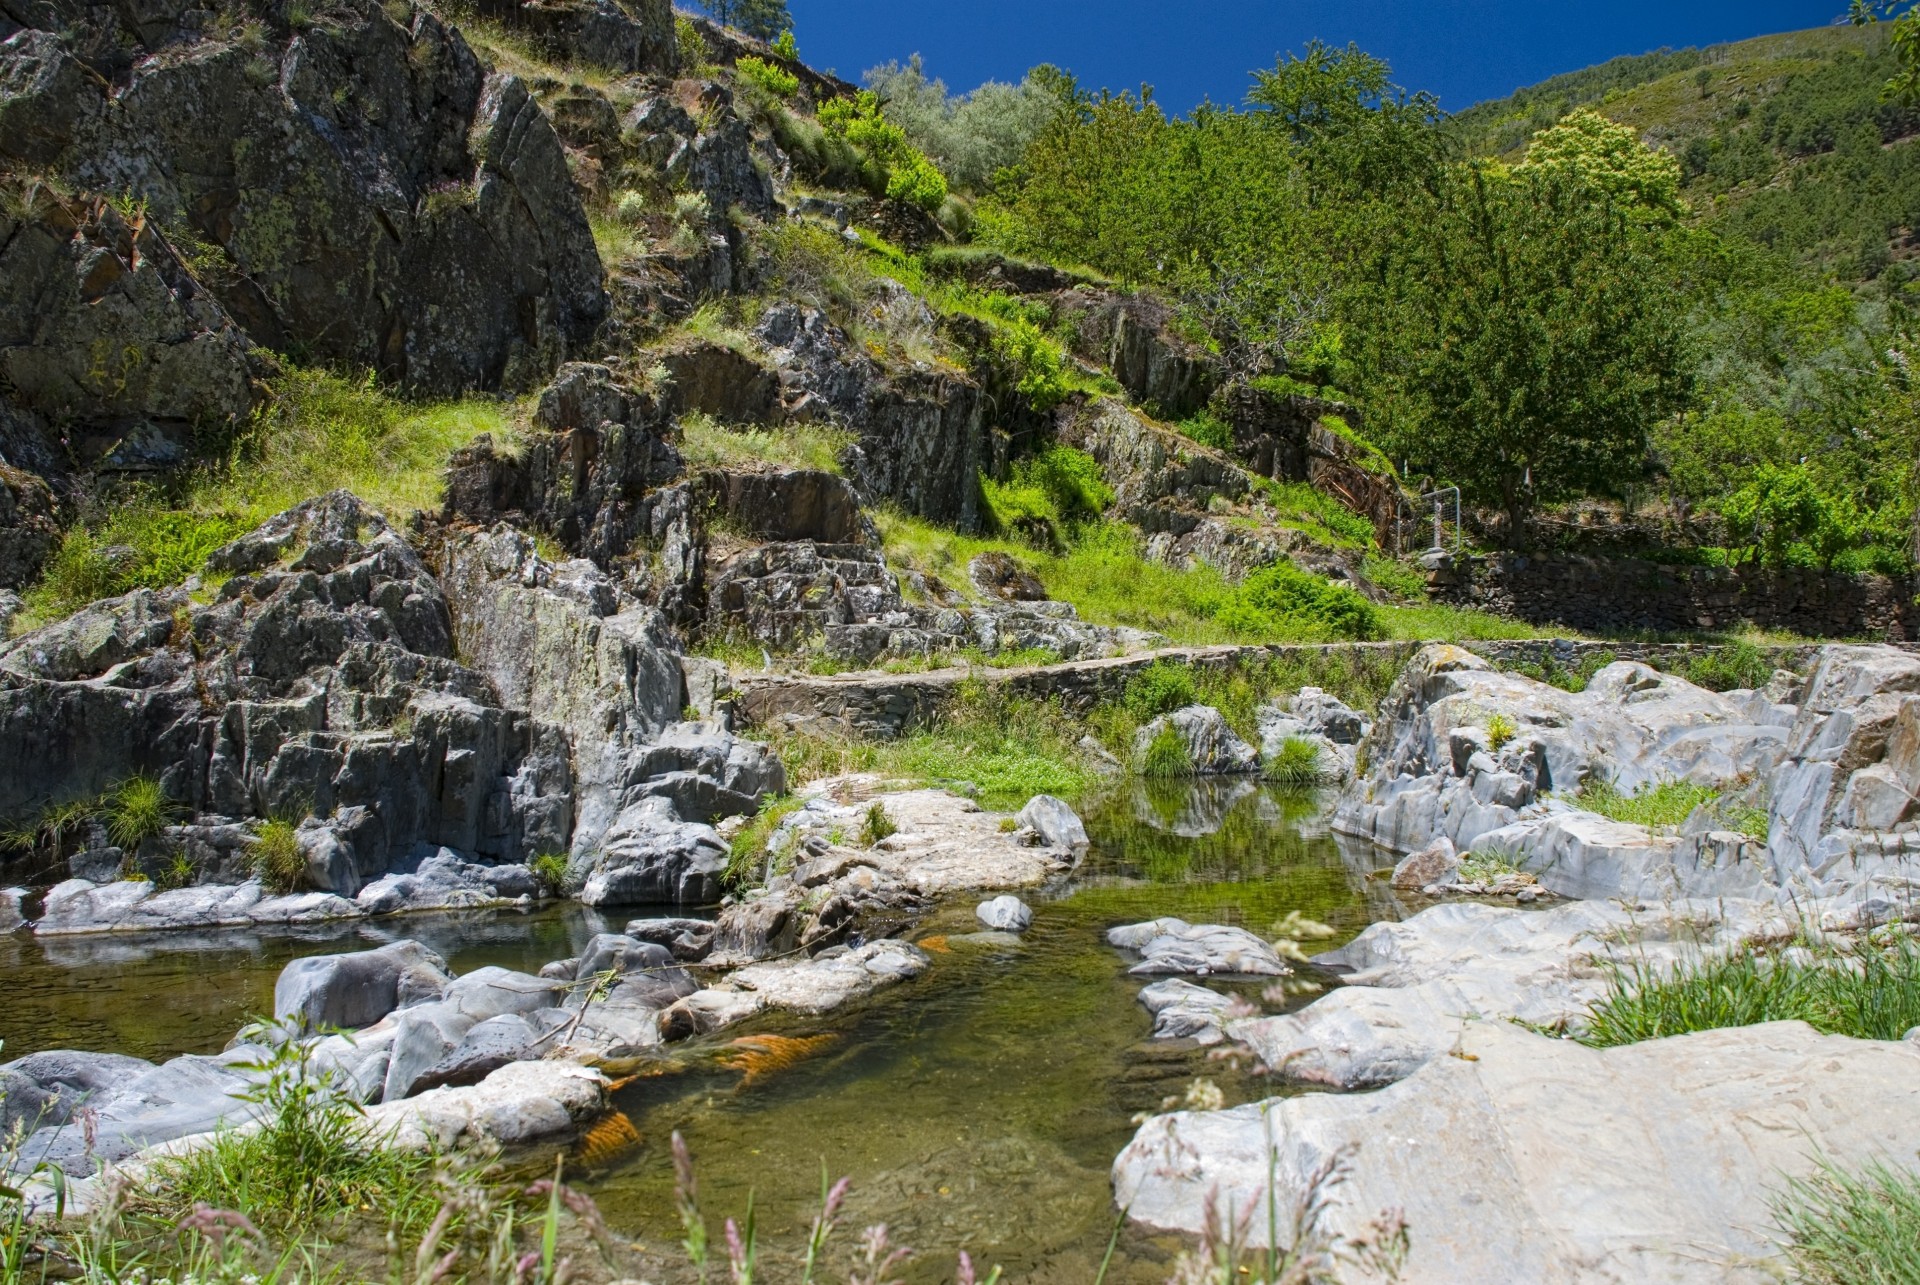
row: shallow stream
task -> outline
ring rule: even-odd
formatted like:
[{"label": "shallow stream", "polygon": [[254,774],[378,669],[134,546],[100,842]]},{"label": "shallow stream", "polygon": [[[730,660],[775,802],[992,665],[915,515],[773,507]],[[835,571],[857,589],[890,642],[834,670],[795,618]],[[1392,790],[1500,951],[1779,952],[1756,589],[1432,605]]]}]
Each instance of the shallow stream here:
[{"label": "shallow stream", "polygon": [[[1202,1050],[1149,1043],[1150,1022],[1123,956],[1103,943],[1106,927],[1167,915],[1265,930],[1295,909],[1349,937],[1392,907],[1369,896],[1324,823],[1329,800],[1233,784],[1151,789],[1139,785],[1083,807],[1095,848],[1067,883],[1030,898],[1035,922],[1018,942],[977,940],[971,902],[946,908],[911,934],[934,956],[930,973],[847,1013],[758,1024],[675,1050],[670,1074],[639,1076],[616,1096],[639,1143],[599,1149],[577,1173],[618,1233],[642,1245],[658,1279],[674,1280],[671,1132],[685,1135],[697,1164],[701,1202],[712,1222],[744,1214],[751,1193],[772,1279],[786,1279],[779,1260],[802,1241],[820,1198],[823,1172],[852,1181],[839,1240],[843,1254],[866,1225],[888,1223],[895,1242],[924,1251],[904,1272],[912,1283],[950,1281],[956,1249],[1005,1267],[1010,1282],[1091,1282],[1115,1228],[1108,1173],[1138,1114],[1158,1110],[1203,1075],[1238,1102],[1272,1091]],[[153,1058],[221,1049],[247,1017],[270,1009],[273,980],[288,959],[414,935],[442,953],[457,972],[492,963],[532,971],[617,924],[572,907],[533,915],[434,916],[297,936],[234,934],[155,940],[0,940],[0,974],[9,979],[0,1024],[6,1059],[51,1046],[113,1051]],[[1163,1281],[1174,1242],[1123,1234],[1109,1282]]]}]

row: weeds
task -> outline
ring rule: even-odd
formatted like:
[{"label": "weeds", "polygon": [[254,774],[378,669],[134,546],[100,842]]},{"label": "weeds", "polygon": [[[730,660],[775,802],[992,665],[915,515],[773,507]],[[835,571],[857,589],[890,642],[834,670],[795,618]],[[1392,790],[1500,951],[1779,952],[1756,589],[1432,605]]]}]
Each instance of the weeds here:
[{"label": "weeds", "polygon": [[863,817],[861,837],[865,847],[873,848],[898,832],[898,827],[886,810],[883,801],[876,799],[870,804]]},{"label": "weeds", "polygon": [[1194,765],[1185,740],[1171,721],[1161,727],[1147,746],[1142,761],[1142,773],[1149,778],[1168,779],[1190,777],[1194,775]]},{"label": "weeds", "polygon": [[767,429],[723,426],[705,414],[695,412],[682,416],[680,449],[691,469],[747,469],[776,466],[839,474],[844,470],[840,460],[855,439],[851,433],[825,425],[789,424],[776,431]]},{"label": "weeds", "polygon": [[804,806],[802,801],[790,795],[763,802],[760,810],[730,842],[727,868],[722,877],[725,884],[736,891],[754,886],[767,877],[773,864],[784,854],[774,850],[773,843],[784,819]]},{"label": "weeds", "polygon": [[295,824],[283,819],[273,819],[260,824],[249,856],[252,869],[266,891],[274,895],[285,895],[299,890],[307,881],[306,856],[299,843]]},{"label": "weeds", "polygon": [[1283,740],[1277,753],[1269,757],[1263,768],[1263,777],[1271,783],[1292,787],[1307,787],[1318,783],[1322,774],[1320,747],[1311,740],[1298,737],[1288,737]]},{"label": "weeds", "polygon": [[1787,1188],[1772,1201],[1775,1222],[1788,1236],[1784,1251],[1795,1280],[1805,1285],[1855,1285],[1866,1282],[1906,1285],[1920,1276],[1920,1176],[1876,1159],[1855,1173],[1821,1160],[1810,1177],[1789,1179]]},{"label": "weeds", "polygon": [[1495,714],[1489,719],[1486,730],[1489,747],[1496,754],[1517,736],[1518,730],[1516,723],[1510,716],[1503,714]]},{"label": "weeds", "polygon": [[561,853],[546,852],[535,855],[528,863],[529,869],[545,895],[552,898],[561,898],[570,894],[573,883],[568,855]]},{"label": "weeds", "polygon": [[1630,795],[1623,795],[1609,784],[1597,782],[1586,784],[1575,799],[1579,807],[1620,822],[1656,828],[1679,826],[1697,807],[1714,802],[1720,797],[1720,789],[1678,781],[1665,781]]},{"label": "weeds", "polygon": [[136,775],[113,789],[104,798],[102,808],[109,837],[114,845],[131,854],[147,841],[158,836],[180,811],[179,806],[166,796],[158,781],[143,775]]},{"label": "weeds", "polygon": [[1644,962],[1613,969],[1607,995],[1593,1006],[1582,1041],[1600,1048],[1690,1032],[1784,1020],[1803,1020],[1820,1032],[1864,1039],[1897,1040],[1920,1022],[1920,948],[1903,931],[1882,942],[1863,941],[1849,950],[1831,943],[1782,954],[1753,950],[1683,962],[1665,976]]},{"label": "weeds", "polygon": [[1692,657],[1683,674],[1693,684],[1718,692],[1765,687],[1774,672],[1773,664],[1750,642],[1739,640]]}]

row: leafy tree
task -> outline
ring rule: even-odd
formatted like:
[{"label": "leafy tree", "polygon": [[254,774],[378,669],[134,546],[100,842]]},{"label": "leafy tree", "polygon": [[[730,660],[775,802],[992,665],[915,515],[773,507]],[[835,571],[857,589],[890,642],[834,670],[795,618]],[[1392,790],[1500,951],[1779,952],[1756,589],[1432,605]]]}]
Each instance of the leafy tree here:
[{"label": "leafy tree", "polygon": [[859,149],[886,173],[885,194],[890,198],[916,204],[929,211],[938,210],[948,196],[947,180],[927,156],[909,142],[905,130],[882,113],[878,96],[871,91],[861,91],[854,99],[833,99],[821,105],[817,117],[827,133]]},{"label": "leafy tree", "polygon": [[772,41],[792,28],[793,23],[786,0],[699,0],[700,6],[718,21],[762,40]]},{"label": "leafy tree", "polygon": [[1648,428],[1686,405],[1691,379],[1681,298],[1666,248],[1636,203],[1566,167],[1551,165],[1509,170],[1492,162],[1452,170],[1413,214],[1404,238],[1383,253],[1371,288],[1353,299],[1349,347],[1393,453],[1422,462],[1462,487],[1469,499],[1505,510],[1510,541],[1523,535],[1527,514],[1539,502],[1610,490],[1644,472]]},{"label": "leafy tree", "polygon": [[1672,221],[1687,212],[1680,196],[1680,162],[1669,152],[1644,146],[1632,129],[1616,123],[1594,111],[1582,107],[1535,137],[1520,169],[1553,174],[1604,195],[1612,201],[1657,221]]},{"label": "leafy tree", "polygon": [[952,95],[942,81],[928,78],[917,54],[907,64],[889,63],[868,71],[863,78],[867,88],[876,93],[887,116],[901,125],[910,140],[936,162],[957,187],[982,191],[997,171],[1017,164],[1037,135],[1063,107],[1056,85],[1039,79],[1044,69],[1038,69],[1017,85],[990,81],[963,95]]},{"label": "leafy tree", "polygon": [[1440,158],[1442,139],[1435,128],[1442,118],[1436,97],[1426,93],[1409,93],[1391,82],[1389,65],[1350,44],[1342,51],[1315,39],[1300,56],[1286,55],[1271,71],[1257,71],[1246,103],[1285,133],[1298,160],[1314,173],[1321,198],[1349,199],[1356,194],[1376,195],[1427,176]]}]

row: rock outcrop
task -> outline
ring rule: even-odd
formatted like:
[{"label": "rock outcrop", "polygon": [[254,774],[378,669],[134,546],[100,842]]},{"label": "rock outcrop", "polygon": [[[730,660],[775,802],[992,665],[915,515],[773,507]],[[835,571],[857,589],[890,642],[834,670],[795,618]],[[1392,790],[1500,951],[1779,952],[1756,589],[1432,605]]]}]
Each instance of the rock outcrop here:
[{"label": "rock outcrop", "polygon": [[[1800,1022],[1710,1031],[1603,1051],[1545,1038],[1495,1020],[1462,1027],[1457,1057],[1436,1057],[1406,1081],[1371,1095],[1315,1094],[1216,1111],[1157,1116],[1144,1125],[1113,1166],[1116,1201],[1147,1226],[1197,1235],[1212,1203],[1224,1226],[1248,1212],[1250,1241],[1265,1245],[1270,1172],[1282,1227],[1317,1197],[1325,1200],[1317,1230],[1358,1266],[1352,1280],[1384,1279],[1389,1253],[1367,1268],[1366,1247],[1392,1251],[1387,1239],[1404,1218],[1408,1251],[1397,1279],[1410,1282],[1631,1280],[1772,1282],[1782,1266],[1768,1206],[1788,1181],[1827,1161],[1848,1169],[1920,1146],[1920,1049],[1908,1042],[1870,1042],[1817,1034]],[[1315,1174],[1338,1160],[1345,1180],[1314,1192]]]},{"label": "rock outcrop", "polygon": [[51,174],[82,191],[127,194],[177,242],[191,241],[202,261],[196,273],[255,344],[377,370],[388,379],[437,394],[534,383],[591,333],[607,309],[598,258],[582,206],[551,126],[518,78],[488,69],[460,36],[423,7],[343,0],[320,21],[297,23],[286,7],[257,2],[217,14],[176,2],[121,14],[64,1],[14,10],[0,54],[0,158]]}]

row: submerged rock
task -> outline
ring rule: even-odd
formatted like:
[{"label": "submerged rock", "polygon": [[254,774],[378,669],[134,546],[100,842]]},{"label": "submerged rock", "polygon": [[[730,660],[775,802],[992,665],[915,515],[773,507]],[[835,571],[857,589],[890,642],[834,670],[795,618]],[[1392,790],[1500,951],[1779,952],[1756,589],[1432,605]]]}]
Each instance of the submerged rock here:
[{"label": "submerged rock", "polygon": [[1114,928],[1107,932],[1109,945],[1141,954],[1142,960],[1128,971],[1135,976],[1148,976],[1165,974],[1282,976],[1292,971],[1270,944],[1245,929],[1215,925],[1193,925],[1176,918],[1162,918],[1144,923]]},{"label": "submerged rock", "polygon": [[18,888],[0,889],[0,935],[10,934],[19,930],[26,923],[22,910],[22,904],[27,894],[26,890]]},{"label": "submerged rock", "polygon": [[[1920,1048],[1820,1035],[1799,1022],[1709,1031],[1603,1051],[1538,1036],[1502,1021],[1462,1025],[1457,1057],[1438,1057],[1400,1084],[1366,1095],[1315,1094],[1217,1111],[1157,1116],[1143,1125],[1113,1166],[1116,1202],[1147,1227],[1198,1235],[1214,1202],[1220,1211],[1265,1209],[1271,1172],[1283,1227],[1310,1198],[1314,1173],[1346,1150],[1345,1178],[1323,1207],[1321,1231],[1352,1249],[1378,1240],[1385,1211],[1404,1216],[1410,1250],[1401,1280],[1772,1282],[1780,1266],[1769,1206],[1788,1180],[1827,1162],[1849,1169],[1920,1145]],[[1256,1216],[1248,1228],[1252,1245],[1266,1244],[1266,1219]]]},{"label": "submerged rock", "polygon": [[1154,1017],[1153,1039],[1191,1039],[1202,1045],[1216,1045],[1224,1039],[1223,1028],[1235,1003],[1231,997],[1177,978],[1169,978],[1146,987],[1140,992],[1139,1001]]}]

